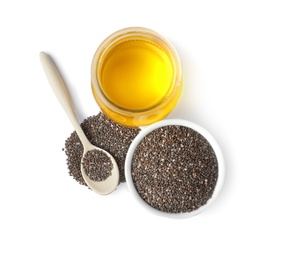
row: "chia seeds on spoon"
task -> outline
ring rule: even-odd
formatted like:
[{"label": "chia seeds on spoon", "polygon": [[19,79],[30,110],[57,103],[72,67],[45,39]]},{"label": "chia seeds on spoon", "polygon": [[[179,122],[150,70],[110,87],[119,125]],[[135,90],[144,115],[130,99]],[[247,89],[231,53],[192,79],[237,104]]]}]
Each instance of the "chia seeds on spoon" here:
[{"label": "chia seeds on spoon", "polygon": [[199,133],[188,127],[176,125],[169,125],[157,129],[148,134],[139,144],[134,153],[132,161],[132,176],[134,184],[138,192],[144,201],[154,208],[167,213],[175,213],[190,212],[195,210],[206,204],[209,199],[211,198],[218,179],[218,162],[214,150],[206,139]]},{"label": "chia seeds on spoon", "polygon": [[[133,140],[140,131],[140,129],[136,128],[132,128],[120,125],[116,123],[110,119],[102,113],[99,113],[98,115],[87,117],[81,124],[82,129],[90,142],[94,145],[108,152],[113,156],[117,163],[119,170],[120,178],[120,182],[125,182],[125,178],[124,167],[125,160],[128,149]],[[69,171],[69,175],[73,177],[79,184],[86,185],[81,173],[81,161],[83,154],[83,147],[75,131],[65,140],[65,147],[63,150],[65,151],[67,158],[67,166]]]},{"label": "chia seeds on spoon", "polygon": [[113,165],[110,158],[109,157],[105,152],[98,150],[89,150],[84,156],[82,162],[82,166],[85,173],[92,181],[99,182],[106,180],[110,175],[111,177],[111,172],[113,168]]}]

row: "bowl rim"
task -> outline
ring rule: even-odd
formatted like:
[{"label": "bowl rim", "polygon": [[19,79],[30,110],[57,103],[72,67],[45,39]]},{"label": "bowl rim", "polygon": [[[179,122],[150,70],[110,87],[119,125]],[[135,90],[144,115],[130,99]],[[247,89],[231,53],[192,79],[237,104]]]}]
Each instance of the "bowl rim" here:
[{"label": "bowl rim", "polygon": [[[223,185],[225,172],[225,166],[223,154],[218,144],[215,139],[207,130],[200,126],[190,121],[183,119],[165,119],[150,125],[143,129],[141,131],[136,137],[131,144],[128,150],[125,162],[125,174],[127,186],[131,194],[133,199],[142,207],[148,211],[156,215],[164,217],[177,219],[188,218],[197,215],[211,205],[219,194],[221,189]],[[137,145],[141,142],[144,137],[154,130],[169,125],[178,125],[188,127],[196,131],[205,137],[212,147],[216,155],[218,163],[218,177],[216,185],[213,193],[211,198],[207,202],[207,203],[196,210],[190,212],[180,213],[170,213],[164,212],[154,208],[144,201],[139,194],[136,189],[133,181],[131,171],[132,159]]]}]

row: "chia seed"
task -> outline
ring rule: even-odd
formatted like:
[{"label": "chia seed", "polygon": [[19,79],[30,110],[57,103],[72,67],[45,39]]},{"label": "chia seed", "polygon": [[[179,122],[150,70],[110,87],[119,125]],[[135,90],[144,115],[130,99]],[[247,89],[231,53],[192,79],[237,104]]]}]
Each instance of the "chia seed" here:
[{"label": "chia seed", "polygon": [[209,199],[211,198],[218,179],[218,162],[214,150],[206,139],[199,133],[188,127],[176,125],[169,125],[157,129],[148,134],[139,144],[134,153],[132,161],[132,175],[134,184],[138,192],[144,201],[154,208],[167,213],[175,213],[190,212],[195,210],[206,204]]},{"label": "chia seed", "polygon": [[[100,112],[98,115],[87,117],[81,124],[82,129],[89,140],[92,144],[108,152],[113,156],[117,163],[119,170],[120,178],[120,182],[125,182],[125,178],[124,167],[125,160],[128,149],[133,140],[140,131],[140,129],[136,128],[132,128],[120,125],[111,120],[107,116]],[[69,171],[69,175],[73,177],[79,184],[86,185],[81,173],[81,161],[83,154],[83,147],[79,138],[75,130],[65,141],[65,148],[64,150],[67,157],[67,166]]]},{"label": "chia seed", "polygon": [[110,158],[109,157],[105,152],[98,150],[89,150],[84,156],[82,162],[82,166],[85,173],[90,179],[96,182],[100,182],[106,180],[110,175],[111,177],[111,172],[113,168],[113,165]]}]

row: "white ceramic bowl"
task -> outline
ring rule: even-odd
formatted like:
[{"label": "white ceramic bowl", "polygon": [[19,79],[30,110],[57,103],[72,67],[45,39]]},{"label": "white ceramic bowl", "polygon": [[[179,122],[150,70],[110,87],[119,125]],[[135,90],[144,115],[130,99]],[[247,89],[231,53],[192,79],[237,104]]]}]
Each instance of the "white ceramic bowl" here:
[{"label": "white ceramic bowl", "polygon": [[[131,145],[128,151],[125,163],[125,174],[127,185],[132,195],[134,200],[141,206],[145,209],[157,215],[172,218],[186,218],[191,217],[198,214],[208,207],[215,199],[218,195],[221,189],[223,183],[224,177],[224,160],[223,155],[219,146],[211,134],[203,128],[196,124],[186,120],[180,119],[166,119],[153,124],[147,127],[140,132],[134,140]],[[139,194],[136,189],[132,178],[131,167],[132,163],[132,159],[136,148],[143,138],[151,132],[156,129],[167,125],[179,125],[191,128],[205,137],[212,147],[216,155],[218,162],[218,177],[216,185],[212,196],[207,202],[207,203],[196,210],[190,212],[184,213],[167,213],[154,208],[144,201]]]}]

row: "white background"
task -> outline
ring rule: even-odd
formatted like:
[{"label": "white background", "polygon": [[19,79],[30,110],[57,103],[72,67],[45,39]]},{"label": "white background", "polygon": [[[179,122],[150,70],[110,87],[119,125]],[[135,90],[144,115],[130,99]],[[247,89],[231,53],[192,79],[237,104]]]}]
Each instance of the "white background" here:
[{"label": "white background", "polygon": [[[1,154],[0,205],[0,259],[216,259],[283,259],[282,244],[283,129],[283,93],[283,4],[281,0],[245,0],[229,1],[225,0],[203,1],[158,0],[128,1],[124,0],[76,1],[49,1],[15,0],[0,2],[0,89],[1,135],[0,150]],[[63,149],[65,140],[73,130],[51,89],[41,68],[38,55],[41,50],[49,53],[57,63],[71,92],[80,122],[88,116],[96,114],[99,110],[92,97],[90,86],[90,66],[93,54],[100,43],[110,34],[119,29],[131,26],[143,26],[153,29],[167,37],[176,48],[182,60],[184,72],[184,91],[178,106],[169,117],[189,119],[210,131],[218,141],[224,153],[226,164],[226,177],[222,192],[213,205],[200,215],[184,220],[172,220],[149,214],[135,204],[125,184],[120,185],[116,191],[108,196],[100,196],[81,186],[68,175]]]}]

